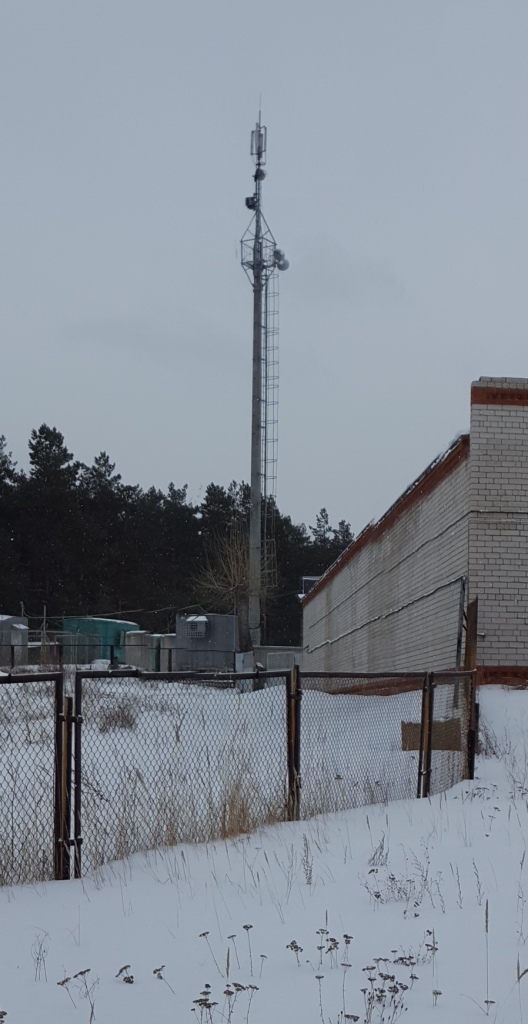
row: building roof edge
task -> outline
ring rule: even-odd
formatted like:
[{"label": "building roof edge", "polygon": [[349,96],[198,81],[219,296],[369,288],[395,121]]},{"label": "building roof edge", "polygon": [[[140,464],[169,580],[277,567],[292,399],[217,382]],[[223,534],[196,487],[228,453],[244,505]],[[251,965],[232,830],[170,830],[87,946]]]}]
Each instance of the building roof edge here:
[{"label": "building roof edge", "polygon": [[302,607],[306,606],[338,573],[362,548],[379,537],[407,510],[436,488],[469,455],[469,434],[461,434],[448,449],[434,459],[378,520],[367,525],[361,532],[329,567],[319,580],[301,600]]}]

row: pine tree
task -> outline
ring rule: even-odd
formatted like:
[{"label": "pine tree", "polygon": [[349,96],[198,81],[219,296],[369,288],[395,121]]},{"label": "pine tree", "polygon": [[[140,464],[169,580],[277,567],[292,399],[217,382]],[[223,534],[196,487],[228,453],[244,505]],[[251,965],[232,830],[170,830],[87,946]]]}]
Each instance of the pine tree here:
[{"label": "pine tree", "polygon": [[77,575],[81,530],[77,490],[77,482],[80,466],[65,446],[63,435],[56,429],[43,424],[38,430],[32,430],[29,443],[30,461],[30,476],[21,478],[19,485],[20,518],[18,522],[20,550],[29,575],[29,603],[37,607],[47,604],[48,614],[59,616],[79,606],[79,581]]},{"label": "pine tree", "polygon": [[26,577],[21,565],[16,542],[18,509],[17,496],[18,475],[11,454],[7,449],[5,436],[1,435],[0,440],[0,611],[9,614],[18,613],[20,604],[23,600],[27,583]]}]

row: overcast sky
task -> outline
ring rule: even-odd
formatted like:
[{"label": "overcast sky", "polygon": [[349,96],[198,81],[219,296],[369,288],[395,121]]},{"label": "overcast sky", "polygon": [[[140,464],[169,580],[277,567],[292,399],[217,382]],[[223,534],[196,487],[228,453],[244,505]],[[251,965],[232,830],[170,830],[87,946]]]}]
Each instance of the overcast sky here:
[{"label": "overcast sky", "polygon": [[20,465],[27,466],[28,433],[43,422],[60,428],[76,457],[88,463],[104,448],[128,483],[188,486],[191,499],[199,500],[207,483],[249,479],[252,294],[239,262],[238,243],[250,219],[243,200],[253,187],[249,140],[262,94],[263,120],[268,128],[268,175],[264,185],[264,213],[291,266],[280,278],[280,411],[278,503],[295,520],[313,524],[319,507],[327,506],[332,522],[345,517],[356,533],[387,506],[469,422],[469,382],[482,374],[528,376],[528,5],[525,0],[218,0],[0,0],[0,328],[2,337],[0,427]]}]

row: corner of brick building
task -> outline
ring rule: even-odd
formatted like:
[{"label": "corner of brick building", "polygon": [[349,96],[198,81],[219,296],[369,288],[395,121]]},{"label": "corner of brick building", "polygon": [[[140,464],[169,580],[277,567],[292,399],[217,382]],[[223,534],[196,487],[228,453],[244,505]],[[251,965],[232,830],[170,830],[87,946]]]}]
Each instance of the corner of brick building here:
[{"label": "corner of brick building", "polygon": [[508,682],[528,685],[528,379],[482,377],[471,386],[471,421],[470,432],[468,566],[470,600],[479,597],[477,658],[479,682]]}]

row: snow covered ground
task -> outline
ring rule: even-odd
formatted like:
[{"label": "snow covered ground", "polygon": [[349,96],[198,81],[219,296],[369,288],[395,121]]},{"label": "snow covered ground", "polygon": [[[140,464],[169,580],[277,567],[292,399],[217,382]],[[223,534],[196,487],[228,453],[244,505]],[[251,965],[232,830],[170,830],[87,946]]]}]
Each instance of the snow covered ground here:
[{"label": "snow covered ground", "polygon": [[108,865],[82,881],[0,889],[1,932],[0,1003],[7,1023],[25,1024],[178,1022],[274,1024],[345,1024],[345,1020],[392,1023],[401,1016],[410,1024],[489,1020],[517,1024],[528,1016],[528,865],[525,858],[528,827],[528,692],[487,688],[480,694],[486,756],[479,759],[476,779],[428,801],[408,800],[360,808],[293,824],[281,824],[238,839],[198,846],[176,846]]}]

